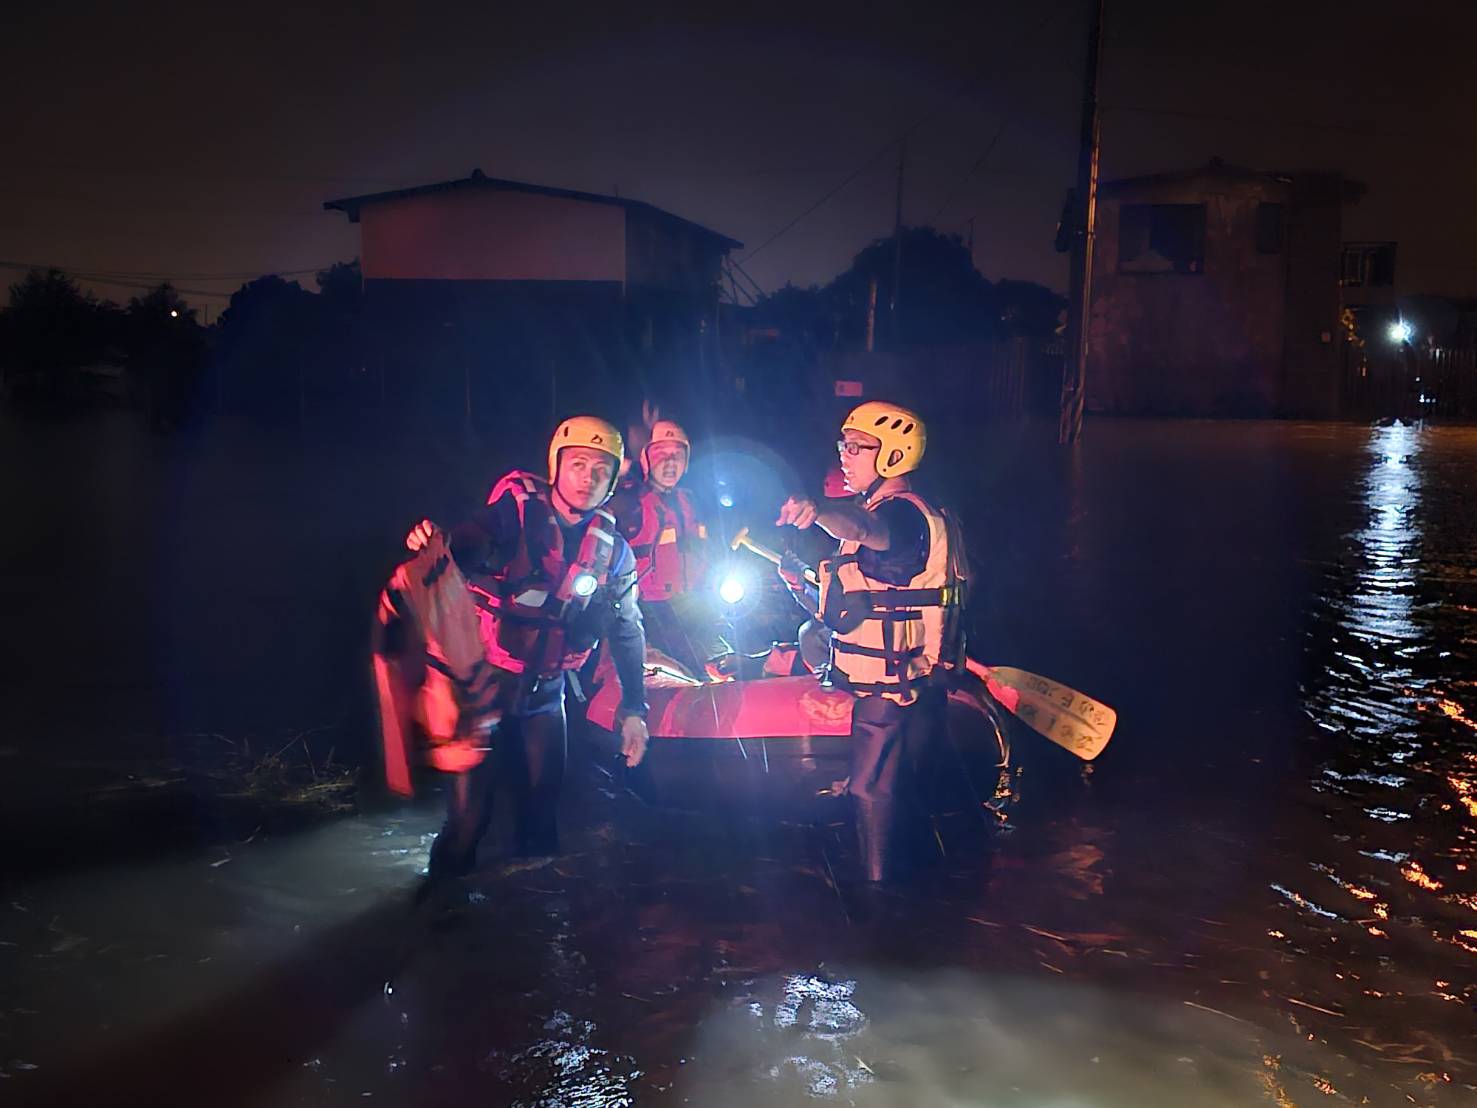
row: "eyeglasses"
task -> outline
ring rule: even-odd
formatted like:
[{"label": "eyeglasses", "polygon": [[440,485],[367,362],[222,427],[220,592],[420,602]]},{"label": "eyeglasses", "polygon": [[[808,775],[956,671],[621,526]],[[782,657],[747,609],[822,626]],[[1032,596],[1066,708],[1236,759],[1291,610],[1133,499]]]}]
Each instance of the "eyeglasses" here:
[{"label": "eyeglasses", "polygon": [[836,440],[836,447],[838,452],[854,457],[865,451],[874,451],[880,449],[880,445],[866,445],[854,442],[849,442],[845,440]]}]

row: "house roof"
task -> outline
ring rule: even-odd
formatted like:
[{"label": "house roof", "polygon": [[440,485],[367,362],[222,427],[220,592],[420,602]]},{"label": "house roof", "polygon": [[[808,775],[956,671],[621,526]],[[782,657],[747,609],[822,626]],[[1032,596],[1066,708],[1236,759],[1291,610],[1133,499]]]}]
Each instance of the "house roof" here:
[{"label": "house roof", "polygon": [[396,190],[326,201],[323,209],[343,211],[352,223],[359,222],[361,209],[367,205],[409,197],[472,188],[522,192],[559,198],[617,206],[629,211],[638,211],[677,223],[717,242],[725,250],[741,249],[741,242],[644,202],[621,197],[577,191],[489,177],[479,169],[474,169],[468,177]]},{"label": "house roof", "polygon": [[1207,164],[1197,167],[1117,179],[1103,183],[1102,188],[1112,190],[1158,184],[1177,183],[1209,177],[1232,180],[1263,182],[1291,183],[1291,175],[1257,170],[1229,164],[1218,158],[1212,158]]},{"label": "house roof", "polygon": [[1227,163],[1219,158],[1213,158],[1204,165],[1195,168],[1117,179],[1102,183],[1101,190],[1110,192],[1125,191],[1152,185],[1181,183],[1210,178],[1225,181],[1236,181],[1293,186],[1301,182],[1318,182],[1318,190],[1327,192],[1330,184],[1337,188],[1328,194],[1347,203],[1358,202],[1368,190],[1363,183],[1331,171],[1261,171]]}]

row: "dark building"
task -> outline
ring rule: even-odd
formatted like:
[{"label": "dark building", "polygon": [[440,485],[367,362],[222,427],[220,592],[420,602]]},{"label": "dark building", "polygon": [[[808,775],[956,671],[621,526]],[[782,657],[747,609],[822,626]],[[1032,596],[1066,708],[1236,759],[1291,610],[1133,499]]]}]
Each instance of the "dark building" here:
[{"label": "dark building", "polygon": [[701,388],[716,346],[718,284],[726,254],[741,243],[640,201],[495,179],[476,171],[464,179],[326,202],[360,226],[366,310],[372,325],[368,371],[379,374],[385,402],[410,420],[455,423],[516,435],[546,433],[550,420],[578,408],[591,408],[623,419],[643,395]]},{"label": "dark building", "polygon": [[1089,403],[1096,411],[1224,416],[1330,417],[1339,414],[1345,363],[1341,322],[1342,209],[1362,197],[1365,187],[1334,172],[1265,173],[1212,162],[1200,169],[1113,181],[1100,188],[1089,339]]}]

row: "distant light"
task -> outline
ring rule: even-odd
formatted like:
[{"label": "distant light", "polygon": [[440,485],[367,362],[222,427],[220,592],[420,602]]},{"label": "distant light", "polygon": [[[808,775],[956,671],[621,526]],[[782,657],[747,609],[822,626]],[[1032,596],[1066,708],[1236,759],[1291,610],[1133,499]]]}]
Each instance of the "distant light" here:
[{"label": "distant light", "polygon": [[722,508],[728,509],[734,507],[734,501],[732,495],[726,492],[720,495],[718,502]]},{"label": "distant light", "polygon": [[1402,344],[1410,341],[1413,336],[1413,328],[1407,321],[1399,320],[1391,325],[1388,332],[1390,341],[1397,344]]},{"label": "distant light", "polygon": [[723,580],[719,589],[719,594],[724,603],[731,605],[737,605],[743,600],[746,593],[746,586],[742,580],[734,575]]},{"label": "distant light", "polygon": [[179,313],[176,309],[170,309],[169,314],[171,318],[177,318]]},{"label": "distant light", "polygon": [[582,572],[576,575],[572,584],[574,594],[582,598],[591,596],[596,589],[598,582],[594,575]]}]

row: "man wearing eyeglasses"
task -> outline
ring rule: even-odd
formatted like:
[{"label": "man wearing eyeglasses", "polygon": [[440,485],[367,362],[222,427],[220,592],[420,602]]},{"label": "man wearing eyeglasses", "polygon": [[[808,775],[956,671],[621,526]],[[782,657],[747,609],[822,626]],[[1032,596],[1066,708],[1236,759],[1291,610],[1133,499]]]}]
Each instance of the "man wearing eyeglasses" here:
[{"label": "man wearing eyeglasses", "polygon": [[[907,850],[926,839],[926,818],[920,794],[921,772],[942,732],[947,694],[942,682],[948,671],[963,663],[963,638],[959,620],[967,571],[956,523],[914,491],[908,477],[921,463],[926,443],[925,424],[914,412],[889,403],[870,400],[847,415],[837,445],[841,471],[852,500],[818,503],[806,497],[790,497],[781,508],[776,525],[817,526],[840,542],[836,555],[820,564],[819,615],[833,634],[834,676],[855,695],[851,732],[851,774],[848,785],[866,878],[875,882],[899,876],[908,867]],[[803,580],[791,565],[780,569],[793,590]]]}]

